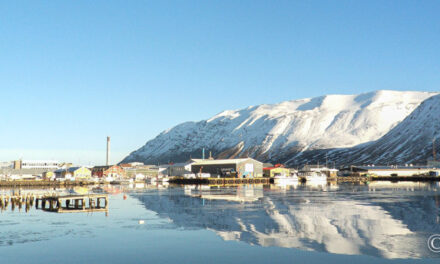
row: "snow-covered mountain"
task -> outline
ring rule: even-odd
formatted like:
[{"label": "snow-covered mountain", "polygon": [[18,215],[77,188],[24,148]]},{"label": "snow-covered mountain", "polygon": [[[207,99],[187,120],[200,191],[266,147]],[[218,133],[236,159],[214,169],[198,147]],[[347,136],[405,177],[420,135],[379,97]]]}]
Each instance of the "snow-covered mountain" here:
[{"label": "snow-covered mountain", "polygon": [[334,161],[338,164],[381,164],[392,163],[396,164],[413,163],[425,163],[427,159],[432,158],[433,148],[433,139],[436,139],[437,150],[440,150],[440,95],[436,95],[427,99],[400,123],[385,135],[378,140],[357,146],[352,148],[342,149],[324,150],[305,152],[295,157],[295,163],[300,163],[312,159],[319,160],[323,160],[327,157],[328,160]]},{"label": "snow-covered mountain", "polygon": [[256,158],[263,161],[294,163],[294,158],[314,150],[342,148],[348,148],[379,139],[395,127],[426,99],[436,94],[435,93],[421,92],[377,91],[358,95],[331,95],[283,102],[278,104],[254,106],[239,110],[231,110],[225,111],[209,119],[198,122],[187,122],[165,131],[136,151],[132,152],[123,162],[140,161],[147,163],[179,162],[187,160],[191,157],[200,157],[202,148],[211,151],[215,157],[222,158],[243,157],[247,156]]}]

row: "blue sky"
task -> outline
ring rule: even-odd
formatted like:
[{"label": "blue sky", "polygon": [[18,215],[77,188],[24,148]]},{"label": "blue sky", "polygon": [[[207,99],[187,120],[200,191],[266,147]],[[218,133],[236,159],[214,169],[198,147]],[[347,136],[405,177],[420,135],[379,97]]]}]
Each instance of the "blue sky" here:
[{"label": "blue sky", "polygon": [[2,121],[0,132],[0,160],[50,158],[85,164],[99,164],[105,161],[105,136],[112,136],[112,160],[116,162],[164,130],[184,121],[206,119],[225,109],[234,109],[265,103],[271,103],[332,93],[349,94],[382,89],[440,91],[440,1],[224,1],[4,1],[0,3],[0,78]]}]

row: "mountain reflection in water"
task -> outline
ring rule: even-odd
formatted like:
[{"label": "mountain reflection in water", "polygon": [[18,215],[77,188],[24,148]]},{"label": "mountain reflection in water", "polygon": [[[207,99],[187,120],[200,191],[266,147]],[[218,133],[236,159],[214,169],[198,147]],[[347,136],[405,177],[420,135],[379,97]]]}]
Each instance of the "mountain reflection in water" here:
[{"label": "mountain reflection in water", "polygon": [[150,210],[157,212],[159,216],[171,219],[175,225],[189,229],[208,229],[214,231],[225,240],[234,240],[267,247],[282,247],[342,254],[370,255],[385,258],[406,258],[439,257],[430,253],[425,245],[428,236],[435,233],[440,233],[439,218],[440,193],[438,185],[419,183],[408,183],[398,184],[381,182],[365,186],[313,186],[301,185],[292,187],[262,186],[244,186],[226,188],[202,186],[186,186],[182,188],[169,188],[153,192],[133,194]]}]

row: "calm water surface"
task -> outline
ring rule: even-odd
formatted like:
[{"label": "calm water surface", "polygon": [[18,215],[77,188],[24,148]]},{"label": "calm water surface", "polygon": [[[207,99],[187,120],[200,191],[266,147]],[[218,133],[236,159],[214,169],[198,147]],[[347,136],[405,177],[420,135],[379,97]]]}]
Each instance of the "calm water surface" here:
[{"label": "calm water surface", "polygon": [[429,236],[440,233],[440,186],[436,184],[414,183],[373,183],[366,186],[345,185],[333,186],[286,186],[264,185],[229,187],[187,186],[106,186],[68,190],[50,190],[2,189],[0,193],[76,192],[81,193],[88,192],[109,193],[109,211],[88,213],[52,213],[33,208],[3,208],[0,215],[0,263],[320,263],[340,263],[344,261],[363,263],[439,263],[440,253],[433,253],[428,249],[427,242]]}]

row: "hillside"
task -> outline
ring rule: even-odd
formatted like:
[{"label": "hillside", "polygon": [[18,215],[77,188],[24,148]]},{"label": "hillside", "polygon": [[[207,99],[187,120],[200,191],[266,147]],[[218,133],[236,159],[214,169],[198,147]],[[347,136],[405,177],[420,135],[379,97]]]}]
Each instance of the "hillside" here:
[{"label": "hillside", "polygon": [[436,95],[427,99],[405,119],[390,131],[378,140],[357,146],[353,148],[318,150],[301,153],[295,157],[292,157],[286,162],[292,164],[300,164],[312,160],[319,160],[323,161],[326,159],[337,164],[408,164],[412,163],[417,164],[422,164],[426,163],[427,159],[432,158],[433,148],[433,139],[436,138],[437,151],[440,151],[440,95]]},{"label": "hillside", "polygon": [[140,161],[152,164],[184,161],[192,157],[200,157],[202,148],[211,151],[216,158],[229,158],[250,156],[263,161],[296,163],[294,158],[319,150],[350,148],[365,143],[376,141],[389,132],[403,120],[426,99],[430,97],[435,93],[420,92],[377,91],[358,95],[329,95],[313,98],[281,102],[277,104],[254,106],[239,110],[230,110],[222,112],[207,120],[183,123],[163,132],[140,148],[129,155],[122,162]]}]

